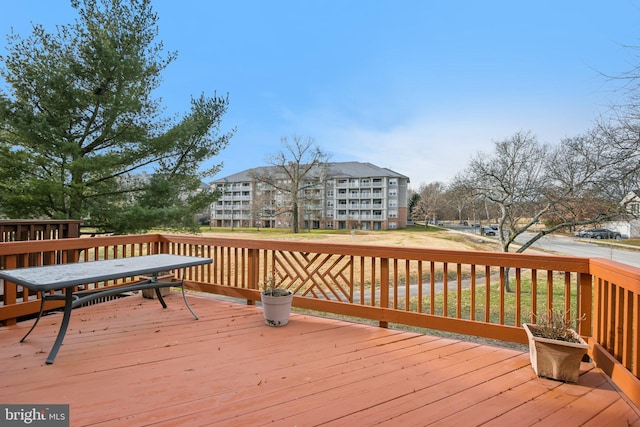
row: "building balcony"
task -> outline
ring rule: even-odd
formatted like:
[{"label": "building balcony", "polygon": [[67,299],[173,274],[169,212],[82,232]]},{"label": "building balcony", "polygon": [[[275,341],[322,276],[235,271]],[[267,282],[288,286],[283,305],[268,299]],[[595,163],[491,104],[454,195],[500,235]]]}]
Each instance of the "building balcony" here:
[{"label": "building balcony", "polygon": [[252,215],[248,212],[242,212],[238,211],[233,213],[233,214],[228,212],[223,214],[212,214],[212,219],[225,220],[247,220],[252,218]]},{"label": "building balcony", "polygon": [[[5,403],[70,403],[71,425],[107,424],[116,425],[253,425],[265,423],[280,425],[531,425],[635,425],[640,422],[639,347],[637,323],[640,295],[640,270],[614,261],[574,257],[346,244],[151,234],[143,235],[0,243],[0,267],[5,268],[165,253],[211,257],[213,264],[187,269],[185,277],[189,303],[201,319],[193,320],[176,291],[167,297],[168,308],[137,294],[75,310],[63,345],[53,366],[43,364],[62,317],[55,313],[45,317],[24,343],[18,342],[34,321],[18,321],[39,311],[38,297],[5,282],[0,310],[4,388],[0,399]],[[523,325],[531,314],[552,305],[585,314],[576,329],[591,345],[577,385],[537,378],[530,365]],[[286,328],[266,327],[258,305],[261,282],[277,267],[284,286],[294,291],[294,314]],[[347,322],[314,315],[321,312],[349,318]],[[88,288],[123,284],[116,282],[86,284]],[[46,310],[54,310],[60,305],[54,300]]]}]

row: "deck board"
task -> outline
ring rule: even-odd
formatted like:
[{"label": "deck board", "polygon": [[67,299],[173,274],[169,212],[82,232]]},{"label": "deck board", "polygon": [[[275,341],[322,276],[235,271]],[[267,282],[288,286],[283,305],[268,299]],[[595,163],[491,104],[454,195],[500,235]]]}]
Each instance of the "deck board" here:
[{"label": "deck board", "polygon": [[4,403],[69,403],[72,426],[141,426],[212,425],[239,426],[280,425],[287,426],[402,425],[581,425],[640,425],[640,412],[622,396],[600,370],[584,362],[579,384],[567,384],[535,377],[526,353],[522,351],[293,313],[290,324],[283,328],[265,327],[260,308],[231,301],[193,295],[187,297],[201,320],[194,320],[176,292],[167,297],[168,308],[163,310],[157,301],[142,299],[139,295],[74,310],[66,339],[53,366],[44,363],[62,317],[58,314],[45,317],[24,344],[17,342],[31,325],[31,321],[0,329],[0,401]]}]

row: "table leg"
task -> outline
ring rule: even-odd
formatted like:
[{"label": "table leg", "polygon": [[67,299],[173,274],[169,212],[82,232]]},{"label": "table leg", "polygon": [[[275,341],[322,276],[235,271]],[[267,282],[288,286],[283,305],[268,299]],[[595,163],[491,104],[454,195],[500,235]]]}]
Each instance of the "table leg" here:
[{"label": "table leg", "polygon": [[53,364],[56,356],[63,341],[67,330],[71,314],[74,297],[72,288],[65,288],[65,305],[63,317],[62,322],[59,329],[57,337],[53,346],[46,361],[46,364]]},{"label": "table leg", "polygon": [[184,282],[186,275],[186,268],[184,268],[182,273],[181,284],[181,289],[184,302],[186,306],[196,320],[199,320],[199,318],[190,306],[186,298],[184,286]]},{"label": "table leg", "polygon": [[158,287],[155,288],[155,293],[163,308],[167,308],[166,302],[165,302],[163,297],[161,294],[160,288]]},{"label": "table leg", "polygon": [[45,294],[46,293],[42,292],[40,293],[41,299],[40,310],[38,316],[29,330],[23,337],[20,341],[22,344],[27,337],[34,329],[42,316],[44,310],[45,302]]}]

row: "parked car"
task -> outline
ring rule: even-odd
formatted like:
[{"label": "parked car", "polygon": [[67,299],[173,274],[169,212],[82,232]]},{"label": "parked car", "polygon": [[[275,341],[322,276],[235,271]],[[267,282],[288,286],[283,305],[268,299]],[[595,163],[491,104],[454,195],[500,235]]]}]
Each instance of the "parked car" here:
[{"label": "parked car", "polygon": [[580,229],[582,230],[577,230],[573,232],[573,235],[576,237],[584,237],[583,235],[587,230]]},{"label": "parked car", "polygon": [[621,240],[622,236],[619,232],[611,230],[604,228],[597,228],[599,229],[581,230],[580,237],[592,238],[599,239],[612,239]]},{"label": "parked car", "polygon": [[498,230],[493,228],[489,226],[483,226],[482,229],[482,234],[488,236],[497,236]]}]

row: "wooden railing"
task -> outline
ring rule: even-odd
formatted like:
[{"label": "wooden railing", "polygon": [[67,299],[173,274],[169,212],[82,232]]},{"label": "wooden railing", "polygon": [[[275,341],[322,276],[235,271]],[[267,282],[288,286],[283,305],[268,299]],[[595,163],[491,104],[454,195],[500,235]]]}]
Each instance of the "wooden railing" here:
[{"label": "wooden railing", "polygon": [[[531,319],[531,313],[545,311],[552,306],[588,314],[578,327],[581,333],[590,328],[591,308],[589,260],[584,258],[462,251],[453,251],[399,247],[375,247],[371,246],[282,241],[234,239],[204,239],[200,237],[172,236],[167,242],[169,253],[198,254],[214,258],[208,281],[190,285],[196,290],[246,299],[250,301],[259,300],[258,287],[275,271],[283,286],[295,292],[294,306],[302,308],[376,320],[382,324],[395,323],[521,343],[526,343],[526,335],[521,327],[522,323]],[[513,278],[514,292],[506,293],[505,288],[507,269]],[[580,298],[580,292],[587,292],[587,298]]]},{"label": "wooden railing", "polygon": [[640,372],[640,269],[626,265],[602,259],[590,259],[590,271],[593,276],[594,301],[593,326],[590,336],[591,354],[598,366],[603,369],[636,405],[640,406],[640,384],[638,380]]},{"label": "wooden railing", "polygon": [[0,220],[0,242],[31,240],[41,240],[71,238],[76,238],[80,236],[80,226],[83,221],[77,220]]},{"label": "wooden railing", "polygon": [[[336,244],[301,241],[226,239],[195,236],[151,234],[147,235],[69,239],[57,241],[0,243],[0,268],[136,256],[153,253],[172,253],[213,258],[213,264],[188,269],[185,286],[191,290],[240,298],[252,304],[259,300],[260,285],[274,274],[284,287],[295,291],[294,307],[378,321],[381,327],[393,323],[526,344],[526,335],[521,324],[531,320],[531,315],[556,307],[583,319],[576,326],[580,334],[591,340],[591,354],[597,363],[608,364],[607,371],[636,404],[640,403],[638,376],[640,357],[637,325],[640,318],[640,270],[608,260],[560,256]],[[38,297],[4,282],[4,305],[0,307],[0,321],[8,324],[39,309]],[[112,286],[120,283],[97,283],[86,287]]]}]

